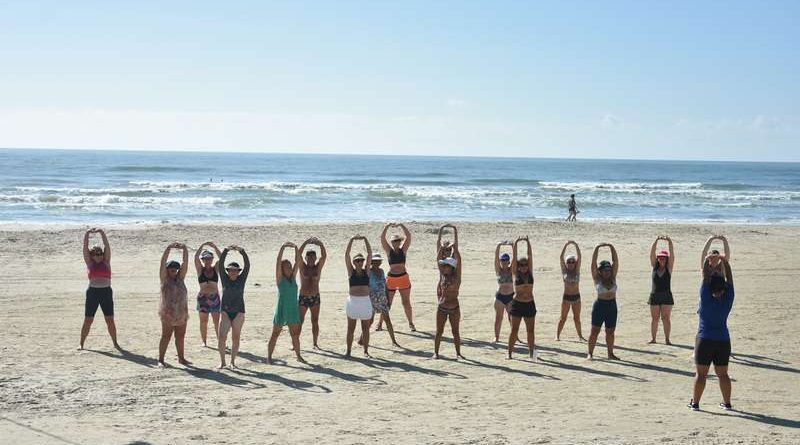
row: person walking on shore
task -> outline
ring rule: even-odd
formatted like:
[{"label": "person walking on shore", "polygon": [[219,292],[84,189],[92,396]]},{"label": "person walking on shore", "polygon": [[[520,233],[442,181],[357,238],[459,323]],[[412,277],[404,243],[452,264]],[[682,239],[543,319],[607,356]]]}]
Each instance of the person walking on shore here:
[{"label": "person walking on shore", "polygon": [[566,219],[567,222],[572,222],[576,221],[577,213],[578,213],[577,206],[574,194],[571,194],[568,203],[568,211],[569,213]]},{"label": "person walking on shore", "polygon": [[[122,350],[117,341],[117,333],[114,318],[113,292],[111,286],[111,269],[110,265],[111,253],[110,244],[104,230],[97,228],[91,228],[85,232],[83,243],[83,256],[87,269],[89,285],[86,291],[84,318],[80,339],[79,349],[84,349],[85,341],[90,331],[98,307],[102,310],[109,334],[116,349]],[[96,246],[89,248],[90,236],[95,233],[100,235],[104,247]]]}]

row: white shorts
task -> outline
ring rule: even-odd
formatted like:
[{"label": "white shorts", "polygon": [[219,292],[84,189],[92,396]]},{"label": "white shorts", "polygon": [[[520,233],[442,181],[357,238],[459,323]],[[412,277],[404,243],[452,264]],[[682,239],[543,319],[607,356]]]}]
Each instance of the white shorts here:
[{"label": "white shorts", "polygon": [[373,307],[369,296],[352,296],[352,295],[347,298],[346,311],[347,317],[351,319],[364,320],[370,320],[373,316]]}]

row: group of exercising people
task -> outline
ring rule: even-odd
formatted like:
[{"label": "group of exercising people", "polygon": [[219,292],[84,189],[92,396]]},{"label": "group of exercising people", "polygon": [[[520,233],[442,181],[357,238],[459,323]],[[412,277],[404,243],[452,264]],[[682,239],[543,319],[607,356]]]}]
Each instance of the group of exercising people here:
[{"label": "group of exercising people", "polygon": [[[351,357],[356,327],[360,323],[361,331],[358,341],[365,356],[369,356],[370,328],[377,314],[377,330],[382,330],[384,323],[394,345],[398,346],[389,310],[396,294],[400,293],[410,331],[415,331],[410,295],[411,282],[405,265],[412,235],[403,223],[385,224],[380,236],[381,246],[388,260],[388,274],[382,269],[383,255],[373,252],[367,237],[358,234],[349,240],[345,253],[345,265],[348,278],[346,356]],[[729,245],[725,236],[715,235],[708,239],[701,255],[702,280],[698,312],[700,320],[694,353],[696,372],[693,396],[688,406],[697,411],[710,365],[714,364],[723,397],[722,408],[730,409],[731,384],[727,372],[731,344],[726,322],[734,297]],[[199,286],[197,298],[201,339],[206,346],[209,314],[215,330],[221,369],[226,367],[227,336],[231,331],[230,367],[235,368],[245,313],[244,291],[251,265],[246,249],[233,245],[220,250],[213,242],[205,242],[195,251],[194,260]],[[285,325],[288,329],[296,358],[302,362],[300,336],[307,314],[311,314],[313,347],[318,350],[320,297],[319,280],[328,255],[321,239],[312,236],[299,246],[286,242],[278,250],[275,269],[275,282],[278,292],[266,362],[271,363],[277,340]],[[581,298],[579,288],[582,255],[577,243],[571,240],[565,243],[559,257],[564,288],[556,334],[558,341],[571,310],[578,338],[588,343],[587,359],[592,359],[599,334],[604,327],[608,359],[619,360],[614,351],[614,334],[617,322],[617,274],[620,262],[614,245],[604,242],[595,247],[590,268],[597,295],[591,310],[591,331],[587,342],[581,330]],[[507,357],[511,359],[516,343],[526,343],[529,357],[536,361],[534,326],[537,311],[534,299],[533,248],[527,236],[497,244],[493,262],[499,287],[495,295],[495,341],[499,342],[503,318],[508,318],[511,327],[507,344]],[[179,364],[189,365],[183,351],[188,318],[188,291],[185,283],[189,252],[186,244],[172,243],[166,247],[159,265],[161,296],[158,311],[162,324],[158,364],[163,368],[167,348],[174,334]],[[457,227],[446,223],[438,231],[436,260],[439,272],[437,287],[436,331],[434,339],[434,358],[438,358],[445,325],[450,324],[456,355],[461,358],[459,295],[462,269]],[[103,229],[93,228],[85,232],[83,248],[89,279],[80,344],[82,350],[98,307],[102,310],[114,345],[118,350],[111,285],[111,248]],[[671,279],[675,258],[673,241],[667,236],[658,236],[650,248],[652,288],[648,302],[651,309],[651,343],[655,343],[660,321],[663,326],[666,344],[670,344],[670,315],[674,301],[671,289]],[[100,234],[102,246],[89,247],[91,234]],[[524,320],[528,341],[519,340],[519,327]],[[232,250],[239,254],[242,264],[227,259]],[[711,249],[714,240],[722,241],[723,253]],[[611,259],[598,261],[601,250],[607,248]],[[181,251],[182,261],[171,260],[173,250]],[[353,254],[355,243],[363,243],[363,250]],[[667,246],[659,250],[662,240]],[[388,234],[394,228],[400,233]],[[452,239],[444,239],[449,232]]]}]

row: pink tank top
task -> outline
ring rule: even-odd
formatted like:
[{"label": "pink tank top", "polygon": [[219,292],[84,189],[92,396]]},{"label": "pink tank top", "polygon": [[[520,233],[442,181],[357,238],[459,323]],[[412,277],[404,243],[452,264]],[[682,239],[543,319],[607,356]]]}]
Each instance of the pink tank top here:
[{"label": "pink tank top", "polygon": [[88,275],[89,280],[96,279],[100,279],[104,278],[109,279],[111,278],[111,270],[109,265],[105,261],[98,263],[94,262],[90,263],[87,267]]}]

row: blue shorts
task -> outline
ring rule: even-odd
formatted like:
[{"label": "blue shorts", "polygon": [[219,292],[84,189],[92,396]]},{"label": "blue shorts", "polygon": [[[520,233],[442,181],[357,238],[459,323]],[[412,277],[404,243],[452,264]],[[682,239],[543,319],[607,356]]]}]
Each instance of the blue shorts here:
[{"label": "blue shorts", "polygon": [[593,303],[591,315],[591,325],[595,327],[602,327],[604,324],[606,329],[614,329],[616,326],[618,313],[616,300],[602,300],[598,299]]},{"label": "blue shorts", "polygon": [[500,302],[504,305],[508,305],[512,300],[514,295],[513,291],[511,294],[507,295],[502,294],[498,291],[495,296],[496,300]]}]

